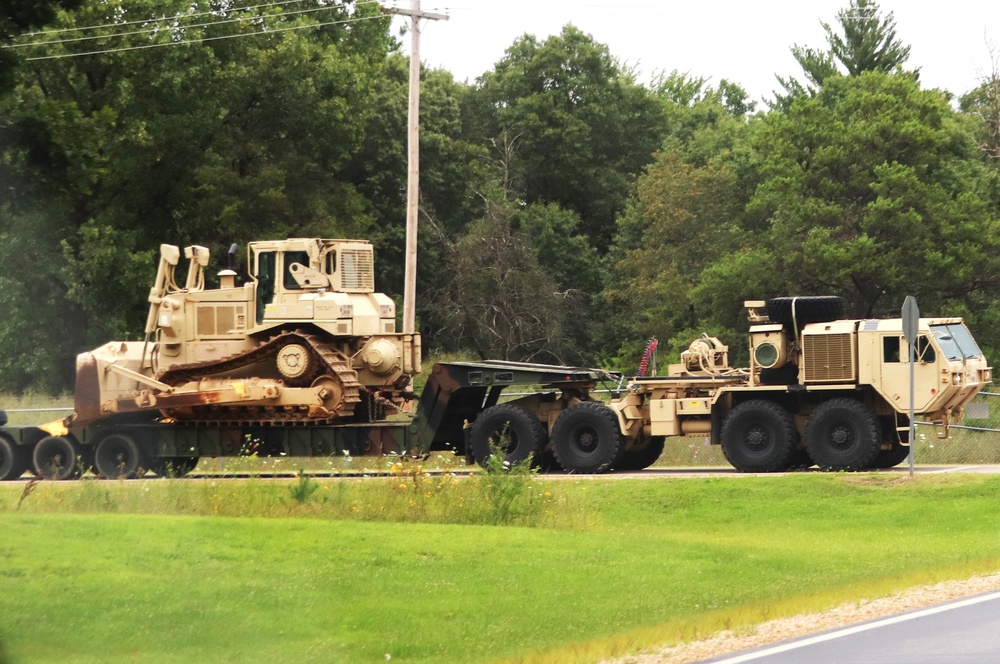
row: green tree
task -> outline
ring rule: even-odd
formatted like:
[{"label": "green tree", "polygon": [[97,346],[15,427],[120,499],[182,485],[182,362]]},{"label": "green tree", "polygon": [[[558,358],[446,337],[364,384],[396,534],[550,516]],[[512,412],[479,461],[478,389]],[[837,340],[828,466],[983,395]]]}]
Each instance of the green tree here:
[{"label": "green tree", "polygon": [[499,181],[504,182],[512,197],[531,203],[555,203],[580,215],[583,232],[600,252],[607,249],[614,231],[614,218],[624,207],[631,181],[649,161],[663,138],[662,112],[656,98],[611,56],[608,48],[569,24],[560,34],[541,42],[528,34],[514,43],[493,70],[483,75],[466,105],[467,130],[470,137],[478,137],[493,155]]},{"label": "green tree", "polygon": [[[855,77],[829,79],[816,96],[797,98],[786,113],[771,113],[753,142],[760,155],[761,182],[748,208],[767,222],[745,248],[747,253],[722,260],[707,271],[695,293],[704,293],[731,284],[732,279],[756,285],[761,296],[785,294],[838,294],[846,297],[850,314],[864,318],[896,312],[906,293],[916,295],[924,312],[943,314],[975,293],[995,293],[1000,284],[998,217],[985,192],[993,181],[979,160],[968,127],[941,92],[921,90],[913,75],[867,72]],[[748,256],[766,270],[746,264]]]},{"label": "green tree", "polygon": [[58,11],[69,11],[80,6],[84,0],[6,0],[0,7],[0,94],[14,85],[14,70],[19,61],[16,50],[11,45],[12,38],[24,32],[50,24],[55,20]]},{"label": "green tree", "polygon": [[891,72],[902,66],[909,57],[910,47],[904,44],[897,38],[894,17],[892,11],[883,17],[877,3],[872,0],[851,0],[850,6],[838,12],[839,33],[828,23],[822,22],[827,42],[828,50],[822,50],[796,45],[792,47],[793,55],[802,68],[806,79],[805,85],[794,78],[777,77],[785,91],[785,95],[777,95],[779,105],[787,106],[790,99],[807,93],[814,94],[830,77],[838,75],[857,76],[864,72],[871,71]]}]

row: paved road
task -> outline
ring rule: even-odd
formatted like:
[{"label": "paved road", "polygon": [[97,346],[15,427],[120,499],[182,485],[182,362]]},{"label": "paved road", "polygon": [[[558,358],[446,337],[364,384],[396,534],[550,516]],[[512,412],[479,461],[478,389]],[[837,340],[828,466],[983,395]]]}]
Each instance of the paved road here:
[{"label": "paved road", "polygon": [[702,664],[740,664],[747,662],[762,664],[994,664],[1000,660],[1000,591],[895,616],[739,653],[706,660]]}]

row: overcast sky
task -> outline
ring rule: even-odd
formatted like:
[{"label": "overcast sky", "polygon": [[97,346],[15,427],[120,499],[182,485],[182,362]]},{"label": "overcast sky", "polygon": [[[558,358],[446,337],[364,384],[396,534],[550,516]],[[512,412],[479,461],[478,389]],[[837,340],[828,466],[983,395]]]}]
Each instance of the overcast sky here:
[{"label": "overcast sky", "polygon": [[[541,39],[558,32],[569,22],[608,46],[613,56],[639,70],[645,83],[655,72],[677,70],[716,81],[725,78],[742,85],[754,99],[769,98],[776,87],[775,74],[800,76],[801,70],[789,52],[792,45],[826,47],[821,21],[835,24],[836,13],[849,5],[849,0],[705,0],[701,2],[670,0],[622,0],[618,3],[587,0],[455,0],[453,5],[442,4],[448,0],[422,0],[421,10],[449,14],[450,20],[424,22],[421,40],[421,60],[427,65],[451,70],[457,79],[471,82],[494,66],[514,40],[527,32]],[[925,0],[883,0],[879,4],[884,14],[893,11],[899,39],[912,47],[907,68],[919,68],[923,87],[942,88],[961,95],[992,69],[988,42],[995,46],[994,55],[1000,55],[1000,0],[953,0],[944,3]],[[409,53],[409,37],[402,37],[402,51]],[[397,0],[395,5],[409,7],[409,0]]]}]

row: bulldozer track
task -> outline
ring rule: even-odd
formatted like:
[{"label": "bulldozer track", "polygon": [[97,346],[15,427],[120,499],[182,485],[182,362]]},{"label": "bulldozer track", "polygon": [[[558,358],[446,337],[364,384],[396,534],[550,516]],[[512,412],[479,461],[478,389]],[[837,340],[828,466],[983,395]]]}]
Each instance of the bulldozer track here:
[{"label": "bulldozer track", "polygon": [[310,416],[308,407],[282,406],[216,406],[208,405],[192,410],[184,409],[166,410],[164,414],[175,419],[209,425],[327,424],[353,416],[356,405],[362,401],[360,384],[357,373],[350,365],[350,360],[341,353],[322,342],[318,336],[297,330],[282,332],[254,349],[213,361],[192,363],[172,366],[159,374],[158,380],[175,387],[212,375],[223,374],[275,358],[283,347],[292,343],[303,343],[318,357],[322,366],[316,376],[329,375],[338,380],[343,390],[343,396],[333,415],[328,417]]}]

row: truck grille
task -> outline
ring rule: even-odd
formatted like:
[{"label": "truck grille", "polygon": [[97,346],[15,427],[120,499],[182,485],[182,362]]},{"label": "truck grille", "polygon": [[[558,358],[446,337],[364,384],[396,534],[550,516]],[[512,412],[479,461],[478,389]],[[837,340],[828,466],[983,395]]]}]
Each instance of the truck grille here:
[{"label": "truck grille", "polygon": [[826,335],[804,335],[802,339],[803,349],[804,378],[806,382],[846,382],[853,381],[855,376],[854,357],[852,347],[852,334],[828,334]]},{"label": "truck grille", "polygon": [[341,254],[341,266],[340,273],[342,290],[349,292],[374,292],[374,277],[373,252],[369,249],[342,249]]}]

